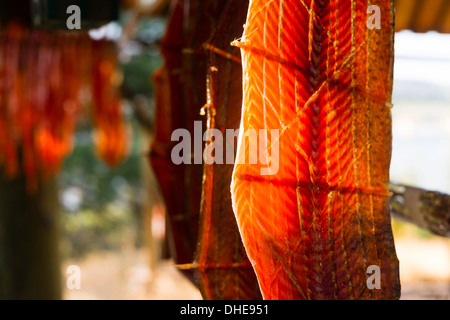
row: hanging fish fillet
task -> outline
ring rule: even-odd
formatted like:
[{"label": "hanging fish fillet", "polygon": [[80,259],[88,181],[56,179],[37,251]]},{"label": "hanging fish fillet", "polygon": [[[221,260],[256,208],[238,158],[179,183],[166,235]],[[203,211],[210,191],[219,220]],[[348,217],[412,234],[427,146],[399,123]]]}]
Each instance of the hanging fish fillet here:
[{"label": "hanging fish fillet", "polygon": [[[72,151],[77,121],[85,104],[85,91],[94,103],[93,116],[98,134],[97,146],[100,155],[109,165],[117,165],[127,154],[127,137],[126,126],[121,113],[119,90],[116,53],[112,44],[106,41],[92,41],[87,34],[51,32],[43,30],[30,30],[17,23],[11,23],[4,29],[0,28],[0,165],[8,178],[15,178],[22,174],[26,177],[28,191],[37,192],[39,181],[55,175],[60,169],[64,159]],[[87,90],[87,81],[93,75],[91,90]]]},{"label": "hanging fish fillet", "polygon": [[105,161],[109,166],[114,167],[126,158],[129,152],[129,145],[131,130],[123,120],[120,92],[121,77],[117,70],[118,60],[113,44],[103,40],[92,43],[92,92],[94,104],[92,115],[96,129],[95,136],[95,141],[97,148],[99,157]]},{"label": "hanging fish fillet", "polygon": [[[206,152],[207,159],[204,167],[199,235],[196,253],[196,270],[197,282],[204,299],[239,299],[261,299],[261,295],[255,274],[245,252],[231,205],[231,196],[229,189],[233,168],[233,162],[228,163],[218,155],[222,163],[212,163],[211,152]],[[225,7],[219,12],[218,18],[219,23],[210,42],[205,44],[208,56],[207,103],[204,108],[207,116],[207,129],[215,130],[225,136],[226,130],[236,130],[239,126],[242,103],[242,70],[239,49],[229,44],[241,35],[249,2],[245,0],[227,0],[220,3]],[[227,140],[222,139],[220,148],[224,151],[222,155],[229,154],[234,156],[235,143],[229,145]],[[221,142],[208,140],[206,144],[210,146]]]},{"label": "hanging fish fillet", "polygon": [[[257,276],[264,298],[269,299],[398,299],[400,290],[398,266],[390,223],[388,184],[391,153],[391,105],[393,50],[393,3],[389,0],[364,1],[360,0],[251,0],[243,37],[236,45],[241,48],[243,68],[243,104],[238,151],[231,186],[233,207],[245,247]],[[380,7],[380,29],[370,29],[367,21],[369,4]],[[256,163],[251,163],[249,153],[255,145],[259,147]],[[368,285],[373,278],[379,276],[379,289]],[[256,132],[256,137],[246,133],[252,130]]]},{"label": "hanging fish fillet", "polygon": [[[175,262],[180,265],[193,263],[197,242],[202,183],[203,167],[202,163],[194,163],[193,159],[190,163],[174,164],[171,158],[171,151],[176,143],[172,141],[171,134],[178,129],[185,129],[194,137],[194,122],[205,120],[199,113],[206,100],[206,79],[207,59],[203,44],[209,40],[216,21],[210,18],[213,14],[212,4],[216,1],[180,0],[173,2],[166,32],[161,45],[161,52],[164,59],[164,66],[155,73],[154,78],[157,93],[156,108],[156,128],[155,137],[151,147],[150,160],[161,189],[167,208],[167,223],[170,252]],[[183,271],[194,282],[193,271],[189,269]],[[189,143],[193,153],[197,152],[193,138]],[[203,148],[201,140],[197,145]]]},{"label": "hanging fish fillet", "polygon": [[[171,157],[172,142],[171,135],[177,128],[187,130],[194,139],[199,137],[194,121],[202,122],[201,139],[206,129],[236,129],[239,125],[242,97],[241,66],[238,48],[233,47],[229,44],[242,33],[249,1],[235,0],[218,1],[214,0],[180,0],[173,3],[171,16],[162,46],[165,65],[154,74],[154,82],[156,86],[156,132],[151,154],[151,162],[160,184],[167,208],[168,218],[168,234],[171,245],[171,253],[178,266],[191,280],[195,280],[204,299],[260,299],[261,295],[256,278],[243,246],[231,206],[229,187],[233,165],[202,163],[203,144],[197,140],[189,143],[194,154],[190,162],[175,165]],[[200,163],[195,163],[196,143],[200,148]],[[208,114],[200,115],[202,107]]]}]

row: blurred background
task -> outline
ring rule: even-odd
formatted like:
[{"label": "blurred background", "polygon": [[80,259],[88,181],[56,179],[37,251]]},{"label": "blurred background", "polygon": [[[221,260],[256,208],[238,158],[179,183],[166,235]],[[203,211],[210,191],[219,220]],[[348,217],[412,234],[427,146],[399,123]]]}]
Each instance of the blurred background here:
[{"label": "blurred background", "polygon": [[[93,39],[107,39],[117,44],[119,66],[123,76],[122,86],[123,114],[132,131],[132,140],[128,157],[115,168],[109,167],[97,157],[92,136],[93,124],[88,118],[82,118],[77,124],[73,152],[65,158],[60,171],[53,182],[57,191],[58,213],[54,221],[59,239],[58,246],[61,262],[55,285],[61,289],[52,297],[67,299],[201,299],[200,293],[175,267],[173,261],[168,257],[165,236],[165,210],[154,175],[148,161],[149,144],[152,138],[154,113],[154,91],[151,79],[153,73],[162,63],[159,51],[159,43],[164,33],[169,11],[169,0],[129,0],[120,2],[120,11],[117,20],[91,28],[88,35]],[[450,194],[450,7],[449,1],[430,0],[423,1],[397,0],[393,107],[393,155],[391,169],[391,181]],[[402,299],[450,299],[450,239],[435,235],[411,224],[393,219],[393,228],[396,247],[399,259],[402,288]],[[79,266],[81,271],[81,289],[70,290],[66,284],[70,276],[66,271],[70,265]],[[0,298],[9,298],[4,291],[0,290]],[[13,5],[1,4],[0,11],[8,7]]]},{"label": "blurred background", "polygon": [[[393,120],[393,150],[391,166],[391,181],[446,193],[450,193],[450,80],[445,75],[450,69],[450,35],[435,32],[415,33],[408,31],[402,31],[396,34],[395,50],[393,105],[392,114]],[[400,261],[400,272],[402,287],[402,298],[435,298],[450,299],[450,239],[437,236],[410,224],[393,219],[393,229],[397,253]]]}]

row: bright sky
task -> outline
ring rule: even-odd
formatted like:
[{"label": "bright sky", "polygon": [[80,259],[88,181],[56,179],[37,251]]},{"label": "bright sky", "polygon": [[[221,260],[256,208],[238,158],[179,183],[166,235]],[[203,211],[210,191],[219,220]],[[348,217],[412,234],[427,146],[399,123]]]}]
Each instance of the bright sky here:
[{"label": "bright sky", "polygon": [[[413,91],[410,97],[403,92],[401,100],[395,102],[392,110],[393,122],[393,153],[391,167],[391,178],[395,181],[430,189],[450,193],[450,101],[435,99],[428,101],[421,99],[417,100]],[[409,85],[396,86],[395,82],[407,81],[422,82],[427,82],[426,90],[430,90],[431,98],[434,92],[438,93],[436,97],[442,97],[442,87],[449,88],[444,90],[450,92],[450,34],[440,34],[433,32],[418,34],[408,31],[396,33],[395,46],[394,81],[394,91],[401,86],[403,91]],[[410,90],[416,90],[417,86],[412,85]]]},{"label": "bright sky", "polygon": [[442,85],[450,88],[450,34],[440,34],[435,32],[421,33],[415,33],[408,31],[403,31],[396,34],[395,41],[395,52],[394,75],[394,79],[403,80],[422,80]]}]

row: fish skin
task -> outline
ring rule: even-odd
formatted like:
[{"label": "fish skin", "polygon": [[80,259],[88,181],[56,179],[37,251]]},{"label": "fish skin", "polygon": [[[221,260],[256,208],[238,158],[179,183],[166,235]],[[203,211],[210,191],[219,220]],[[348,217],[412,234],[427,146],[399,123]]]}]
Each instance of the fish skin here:
[{"label": "fish skin", "polygon": [[[331,1],[303,0],[251,0],[243,37],[236,45],[241,48],[243,65],[243,102],[241,130],[256,129],[279,130],[279,158],[279,171],[271,176],[261,176],[260,172],[264,165],[245,162],[245,151],[249,149],[249,141],[241,137],[231,185],[233,207],[245,248],[257,275],[264,299],[398,299],[400,295],[398,265],[390,223],[388,184],[392,136],[390,107],[392,86],[393,46],[393,3],[388,0],[369,1],[381,8],[381,29],[367,29],[367,15],[368,1],[342,0]],[[367,285],[367,268],[372,265],[379,266],[381,271],[381,289],[370,290]],[[269,145],[267,153],[276,149]]]},{"label": "fish skin", "polygon": [[[182,128],[194,133],[194,121],[203,121],[203,128],[205,127],[203,119],[200,115],[200,110],[206,99],[206,73],[199,70],[206,70],[206,54],[201,46],[209,37],[209,20],[202,23],[202,29],[196,30],[201,12],[198,1],[186,1],[180,0],[172,3],[171,12],[166,31],[161,44],[161,53],[164,60],[163,66],[154,74],[153,79],[157,93],[155,117],[155,137],[151,144],[150,162],[155,172],[167,210],[167,235],[170,253],[176,264],[189,264],[193,262],[197,243],[203,169],[202,164],[185,164],[175,165],[171,158],[171,151],[176,143],[171,141],[171,136],[174,130]],[[192,270],[182,270],[192,282],[196,282]]]},{"label": "fish skin", "polygon": [[[167,209],[167,231],[171,254],[179,269],[193,282],[197,285],[204,299],[261,299],[258,283],[243,246],[231,206],[231,198],[229,190],[233,165],[181,164],[176,166],[171,160],[171,150],[175,144],[171,140],[171,133],[178,128],[187,129],[195,140],[194,121],[202,121],[202,130],[217,128],[239,128],[242,93],[240,51],[229,44],[241,33],[246,16],[247,0],[180,0],[174,2],[166,33],[161,45],[164,64],[153,76],[156,95],[156,124],[155,137],[151,147],[150,161],[157,177]],[[208,99],[212,108],[207,108],[207,117],[200,114]],[[217,65],[217,71],[210,73],[212,65]],[[210,113],[215,108],[215,114]]]},{"label": "fish skin", "polygon": [[[234,164],[225,163],[204,164],[203,186],[200,218],[199,239],[196,254],[197,267],[195,272],[198,285],[204,299],[239,300],[258,300],[262,299],[257,280],[252,267],[244,249],[232,208],[229,188]],[[224,136],[227,129],[238,129],[242,104],[242,70],[239,49],[229,44],[241,35],[248,7],[248,1],[238,0],[221,1],[225,5],[217,19],[219,23],[210,42],[204,45],[208,55],[207,103],[205,107],[207,118],[207,129],[219,129]],[[229,151],[227,141],[223,139],[224,158]]]}]

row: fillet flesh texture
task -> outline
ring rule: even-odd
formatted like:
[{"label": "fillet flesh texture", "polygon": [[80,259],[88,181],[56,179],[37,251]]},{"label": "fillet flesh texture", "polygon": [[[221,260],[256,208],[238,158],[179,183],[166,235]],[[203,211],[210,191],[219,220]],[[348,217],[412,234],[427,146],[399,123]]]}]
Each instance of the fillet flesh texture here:
[{"label": "fillet flesh texture", "polygon": [[[251,0],[243,37],[236,45],[241,48],[243,69],[243,108],[240,128],[241,132],[231,186],[233,207],[245,248],[256,273],[263,296],[267,299],[398,299],[400,290],[398,266],[390,223],[389,200],[389,170],[391,155],[391,105],[393,50],[393,3],[389,0],[364,1],[360,0]],[[371,4],[380,9],[379,22],[381,28],[372,28],[372,17],[367,12]],[[255,144],[259,147],[257,163],[249,163],[249,152]],[[250,134],[245,134],[252,129],[256,132],[257,140]]]}]

